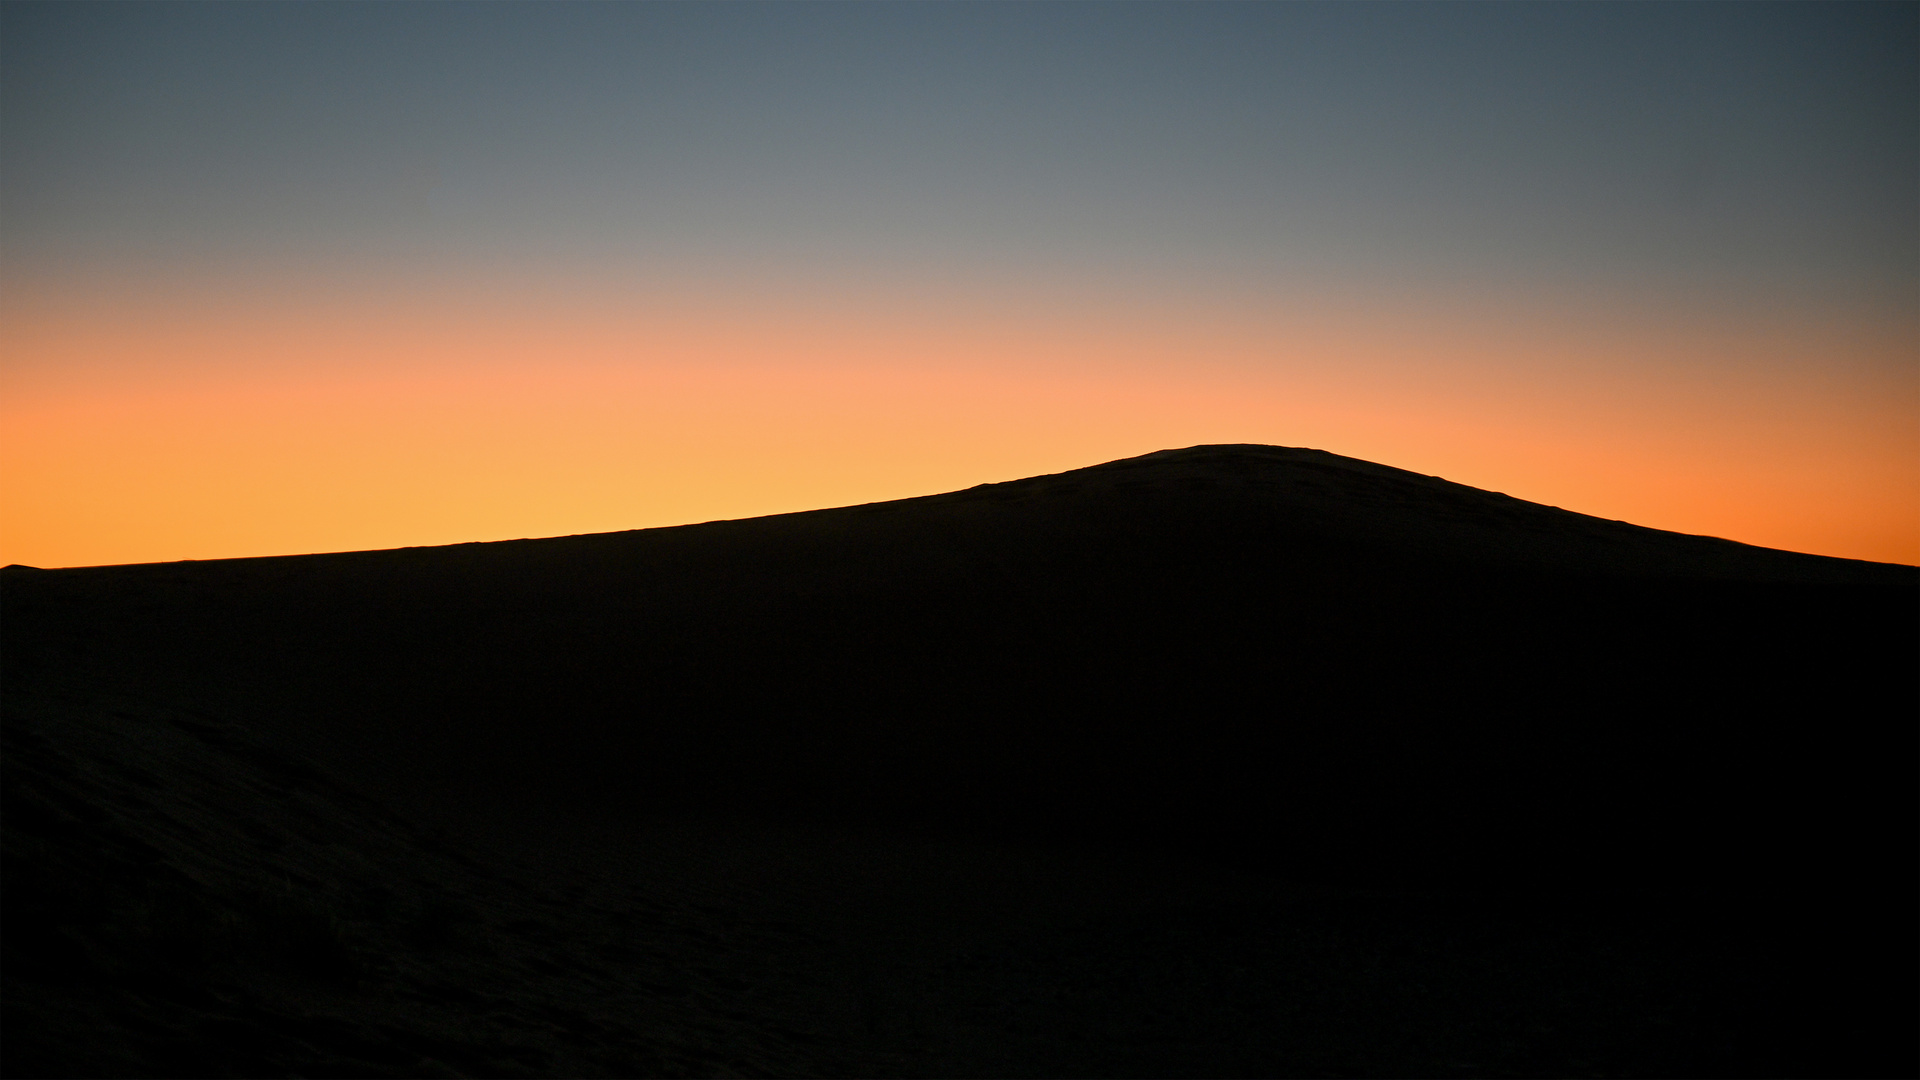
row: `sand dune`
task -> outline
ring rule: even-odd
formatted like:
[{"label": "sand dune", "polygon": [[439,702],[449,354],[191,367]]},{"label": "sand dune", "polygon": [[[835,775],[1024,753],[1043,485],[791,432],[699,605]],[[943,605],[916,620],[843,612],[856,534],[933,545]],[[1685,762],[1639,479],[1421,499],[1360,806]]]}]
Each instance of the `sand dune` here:
[{"label": "sand dune", "polygon": [[1912,1072],[1920,570],[1781,552],[1605,521],[1317,450],[1209,445],[919,499],[678,528],[455,547],[4,574],[8,1074],[453,1074],[1877,1074]]}]

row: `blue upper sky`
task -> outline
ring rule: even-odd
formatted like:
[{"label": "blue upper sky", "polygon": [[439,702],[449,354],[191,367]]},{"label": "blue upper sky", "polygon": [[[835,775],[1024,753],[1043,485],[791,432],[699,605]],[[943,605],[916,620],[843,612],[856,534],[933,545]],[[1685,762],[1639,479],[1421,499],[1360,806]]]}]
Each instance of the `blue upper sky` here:
[{"label": "blue upper sky", "polygon": [[452,260],[524,258],[778,274],[944,270],[968,275],[1111,276],[1178,288],[1279,276],[1563,283],[1575,287],[1820,294],[1911,306],[1920,280],[1920,7],[1913,4],[827,4],[14,4],[0,11],[0,250],[13,273],[58,263],[244,258]]}]

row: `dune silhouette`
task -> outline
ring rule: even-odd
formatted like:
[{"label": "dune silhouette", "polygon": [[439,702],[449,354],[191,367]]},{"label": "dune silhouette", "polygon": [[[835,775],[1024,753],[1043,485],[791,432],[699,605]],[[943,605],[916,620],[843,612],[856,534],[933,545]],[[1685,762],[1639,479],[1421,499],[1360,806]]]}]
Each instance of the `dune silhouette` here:
[{"label": "dune silhouette", "polygon": [[636,532],[337,554],[4,573],[7,1074],[499,1073],[1892,1075],[1914,1071],[1920,569],[1783,552],[1608,521],[1312,449],[1199,446],[925,498]]}]

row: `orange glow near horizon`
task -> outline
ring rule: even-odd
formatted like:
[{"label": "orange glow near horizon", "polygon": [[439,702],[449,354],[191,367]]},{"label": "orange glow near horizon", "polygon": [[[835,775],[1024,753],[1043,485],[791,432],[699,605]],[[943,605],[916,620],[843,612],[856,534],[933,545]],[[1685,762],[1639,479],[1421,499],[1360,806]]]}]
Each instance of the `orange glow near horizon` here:
[{"label": "orange glow near horizon", "polygon": [[753,320],[719,302],[571,299],[401,303],[338,297],[116,300],[41,290],[0,311],[0,563],[66,566],[350,550],[641,528],[916,496],[1211,441],[1313,446],[1603,517],[1820,554],[1920,564],[1920,436],[1913,328],[1818,316],[1600,318],[1571,306],[1520,313],[1439,301],[1395,307],[1344,300],[1036,306],[902,300],[756,306]]}]

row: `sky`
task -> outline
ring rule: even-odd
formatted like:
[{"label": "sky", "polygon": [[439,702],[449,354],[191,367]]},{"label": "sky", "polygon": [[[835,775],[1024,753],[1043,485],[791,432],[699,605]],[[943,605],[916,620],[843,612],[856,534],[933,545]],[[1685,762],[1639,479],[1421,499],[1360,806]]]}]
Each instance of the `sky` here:
[{"label": "sky", "polygon": [[917,496],[1200,443],[1247,442],[1316,447],[1608,518],[1822,554],[1920,564],[1920,4],[30,4],[0,5],[0,563],[65,566],[367,549],[651,527]]}]

